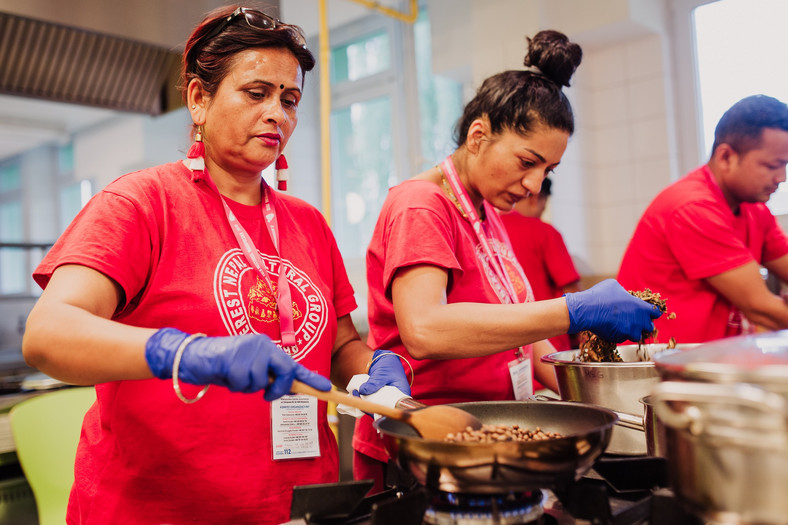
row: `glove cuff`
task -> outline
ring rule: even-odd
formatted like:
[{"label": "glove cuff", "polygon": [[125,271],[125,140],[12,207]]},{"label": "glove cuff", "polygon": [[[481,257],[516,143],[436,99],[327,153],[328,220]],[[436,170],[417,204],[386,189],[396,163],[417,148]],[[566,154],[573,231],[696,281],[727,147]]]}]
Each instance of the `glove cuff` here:
[{"label": "glove cuff", "polygon": [[[392,408],[396,408],[397,403],[403,399],[412,397],[392,386],[387,385],[372,394],[360,396],[362,399]],[[348,395],[352,395],[364,383],[369,380],[368,374],[357,374],[352,377],[346,388]],[[357,408],[348,406],[340,403],[337,407],[337,412],[359,418],[363,416],[364,412]],[[375,415],[376,419],[379,416]]]},{"label": "glove cuff", "polygon": [[189,334],[173,328],[162,328],[153,334],[146,342],[145,353],[146,361],[154,376],[160,379],[168,379],[172,377],[172,370],[175,358],[176,351]]},{"label": "glove cuff", "polygon": [[579,312],[575,311],[581,308],[581,306],[577,300],[575,293],[565,293],[564,296],[566,303],[570,322],[567,334],[576,334],[584,329],[578,325]]}]

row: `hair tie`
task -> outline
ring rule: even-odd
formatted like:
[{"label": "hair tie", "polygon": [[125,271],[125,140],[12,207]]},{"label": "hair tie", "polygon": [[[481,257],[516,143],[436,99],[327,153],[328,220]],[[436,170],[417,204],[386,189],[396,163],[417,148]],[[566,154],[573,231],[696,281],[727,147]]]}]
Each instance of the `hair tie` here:
[{"label": "hair tie", "polygon": [[541,69],[534,65],[529,65],[524,68],[524,71],[532,73],[536,75],[541,76],[547,78],[541,70]]}]

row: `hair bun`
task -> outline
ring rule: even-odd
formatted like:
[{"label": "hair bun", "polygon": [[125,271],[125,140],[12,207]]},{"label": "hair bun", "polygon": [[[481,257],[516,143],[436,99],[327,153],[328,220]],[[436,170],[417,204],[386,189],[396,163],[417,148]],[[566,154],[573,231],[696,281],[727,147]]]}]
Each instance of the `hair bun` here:
[{"label": "hair bun", "polygon": [[579,45],[570,41],[567,36],[556,30],[544,30],[539,32],[532,38],[527,38],[528,50],[523,62],[526,67],[535,66],[547,78],[560,86],[570,86],[570,79],[582,61],[582,50]]}]

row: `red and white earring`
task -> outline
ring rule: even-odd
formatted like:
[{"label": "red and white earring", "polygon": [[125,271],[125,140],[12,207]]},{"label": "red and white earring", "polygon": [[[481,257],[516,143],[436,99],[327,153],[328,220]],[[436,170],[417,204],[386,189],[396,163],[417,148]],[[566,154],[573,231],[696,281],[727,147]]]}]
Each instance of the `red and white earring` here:
[{"label": "red and white earring", "polygon": [[286,159],[284,155],[280,155],[276,160],[275,164],[277,185],[278,190],[283,191],[287,191],[287,186],[288,174],[287,170],[288,166]]},{"label": "red and white earring", "polygon": [[187,154],[187,159],[189,159],[189,167],[192,172],[192,180],[195,182],[201,181],[205,165],[204,157],[205,153],[205,147],[202,138],[202,127],[199,125],[195,134],[194,141]]}]

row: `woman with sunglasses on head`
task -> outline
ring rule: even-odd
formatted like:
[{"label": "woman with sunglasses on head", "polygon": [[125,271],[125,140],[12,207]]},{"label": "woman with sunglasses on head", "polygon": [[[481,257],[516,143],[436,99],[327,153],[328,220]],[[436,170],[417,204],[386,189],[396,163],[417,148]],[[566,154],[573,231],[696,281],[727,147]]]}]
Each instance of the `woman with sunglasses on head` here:
[{"label": "woman with sunglasses on head", "polygon": [[[487,79],[466,107],[458,125],[457,149],[440,164],[391,189],[382,208],[367,254],[370,341],[406,356],[415,371],[412,387],[413,396],[427,405],[472,401],[524,399],[532,394],[533,372],[542,384],[557,391],[553,367],[540,363],[540,356],[556,351],[546,339],[559,334],[589,330],[610,341],[639,340],[643,331],[653,331],[652,319],[661,315],[655,307],[630,294],[611,279],[587,290],[535,303],[529,284],[514,254],[496,209],[510,211],[516,202],[531,194],[539,194],[543,179],[558,166],[574,128],[572,109],[563,91],[581,60],[581,48],[556,31],[542,31],[530,40],[524,70],[503,72]],[[387,454],[370,420],[358,420],[354,437],[354,474],[357,479],[375,478],[377,490],[381,489]]]},{"label": "woman with sunglasses on head", "polygon": [[150,523],[280,523],[288,521],[293,486],[338,481],[338,447],[327,421],[325,403],[309,396],[287,397],[294,379],[323,391],[331,389],[329,377],[343,386],[356,374],[368,372],[370,379],[358,391],[368,394],[387,384],[408,392],[408,384],[398,356],[369,348],[360,339],[349,314],[357,306],[336,243],[320,212],[304,202],[271,189],[260,174],[280,157],[296,125],[305,74],[315,65],[300,30],[257,11],[233,6],[215,10],[198,25],[186,43],[183,62],[184,96],[194,125],[195,141],[185,160],[121,176],[93,198],[63,234],[33,274],[44,291],[29,317],[22,348],[26,361],[48,374],[71,384],[96,385],[97,400],[84,419],[67,519],[69,524]]}]

